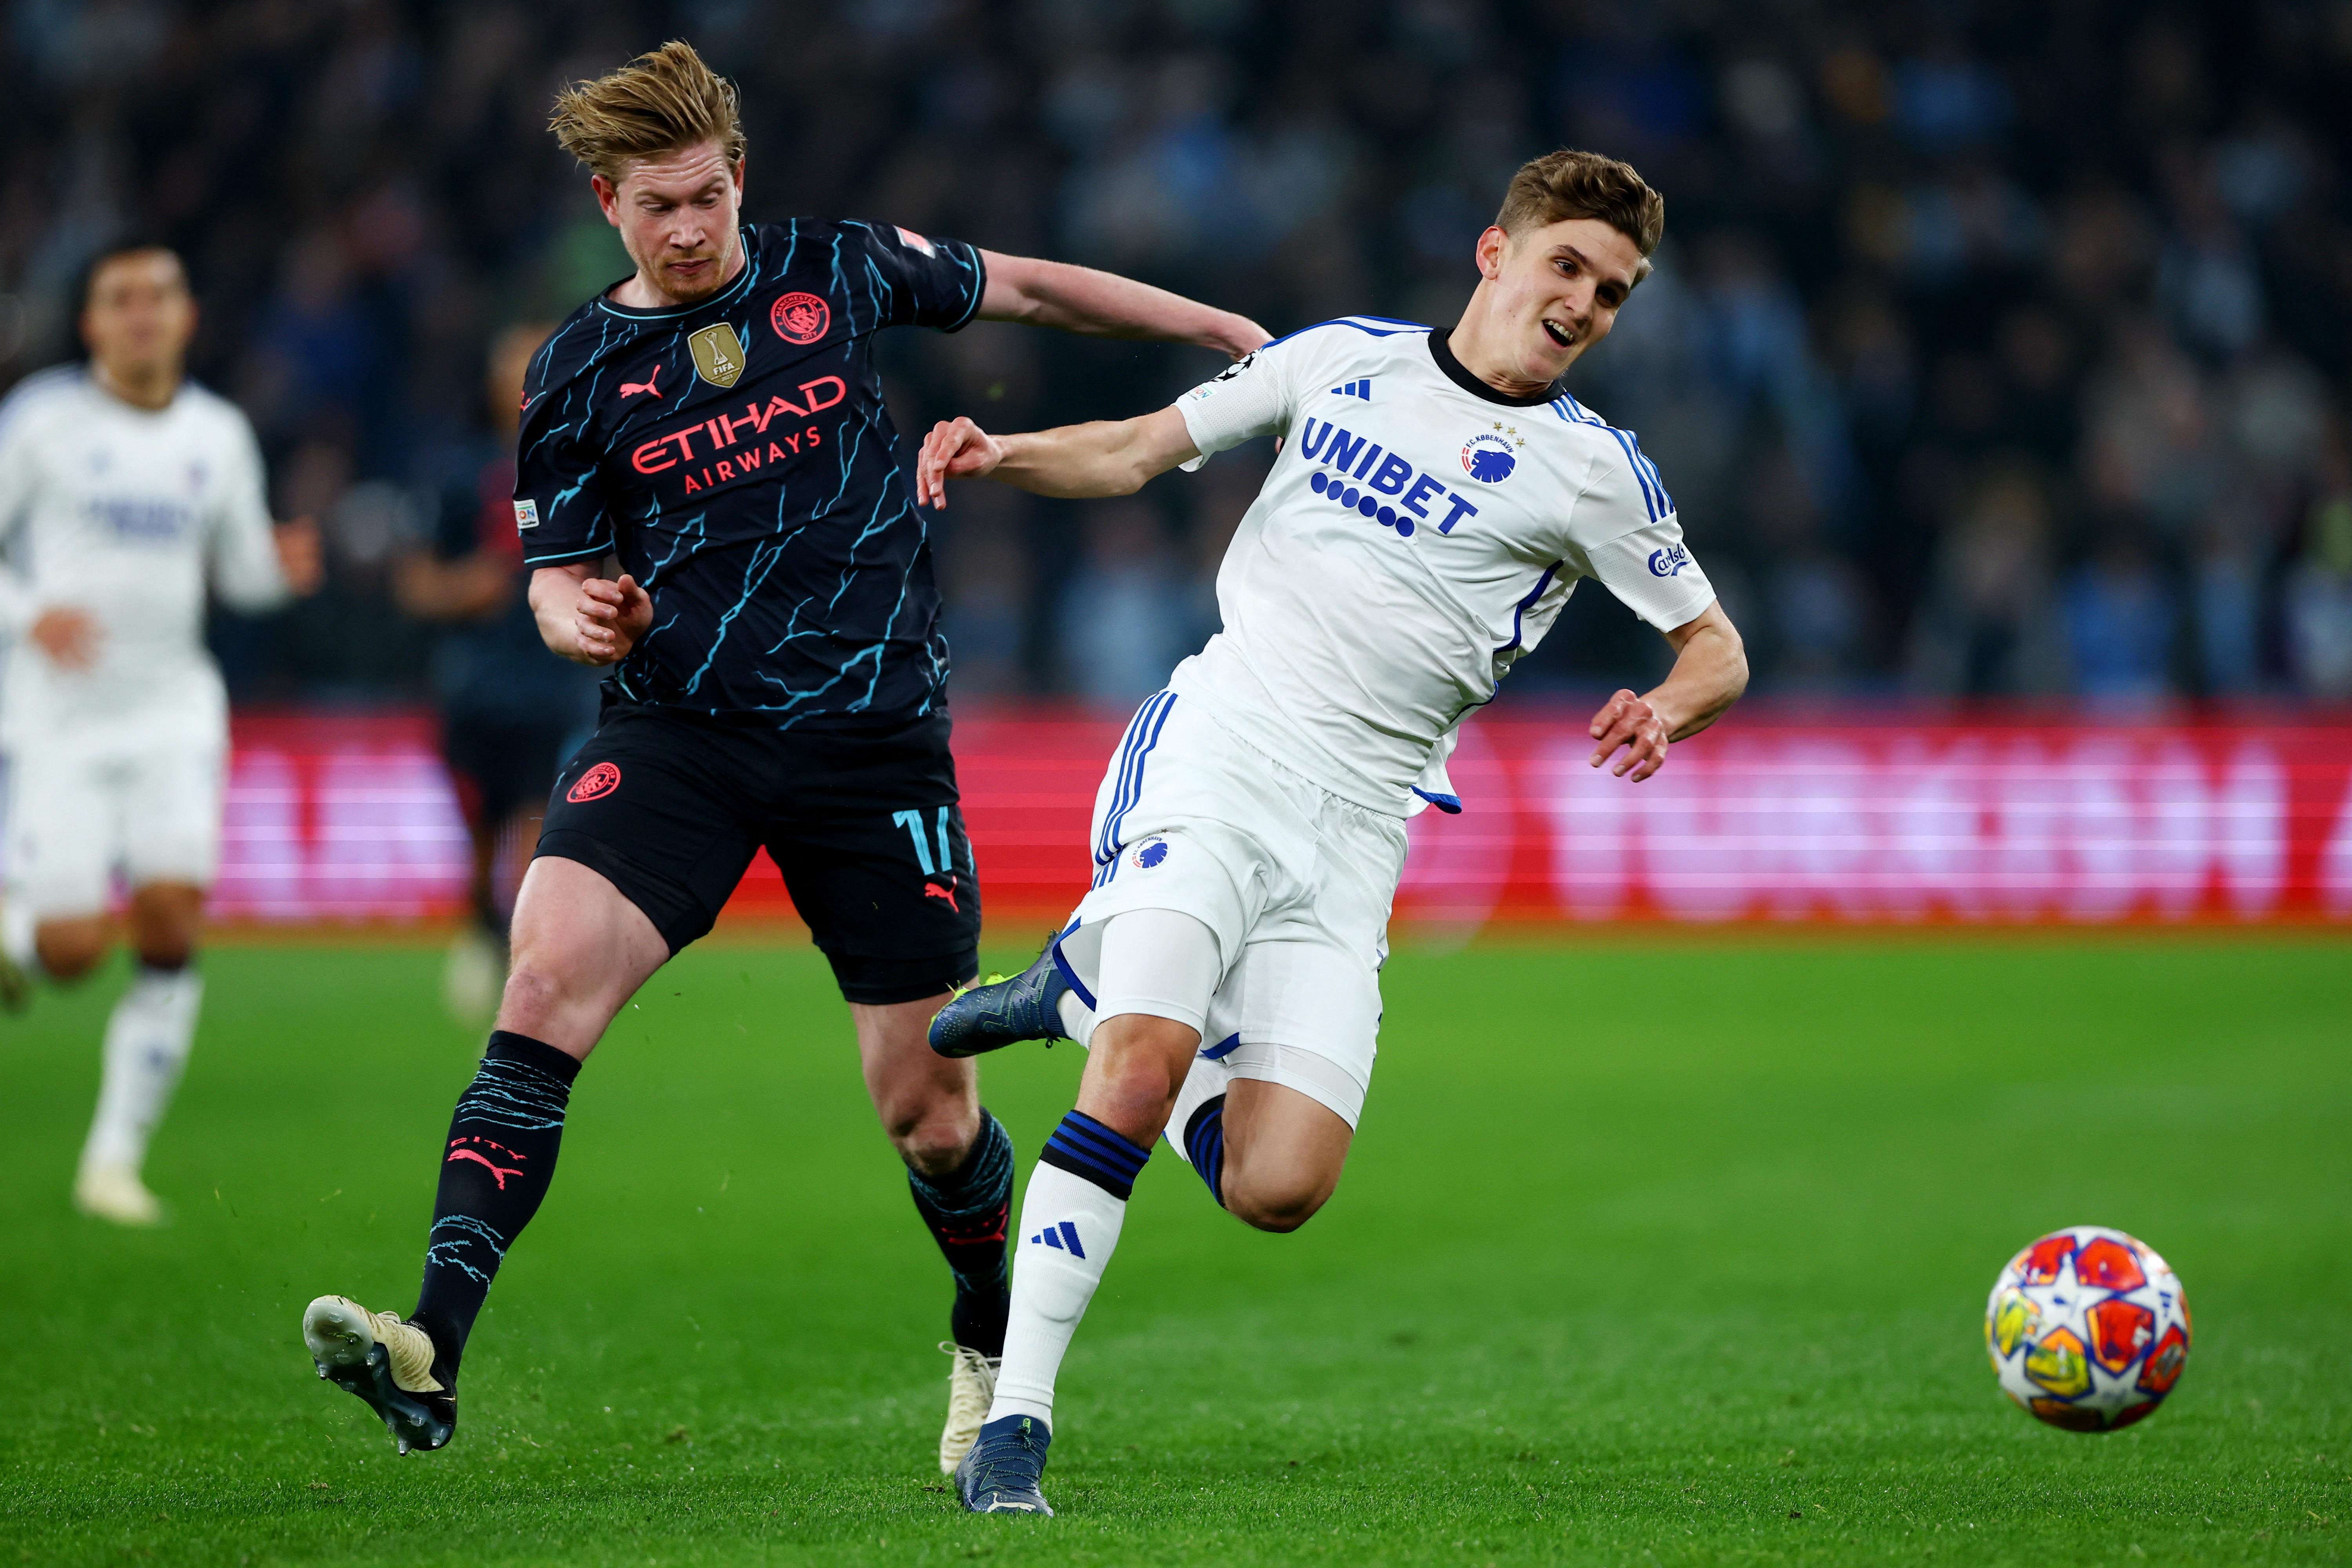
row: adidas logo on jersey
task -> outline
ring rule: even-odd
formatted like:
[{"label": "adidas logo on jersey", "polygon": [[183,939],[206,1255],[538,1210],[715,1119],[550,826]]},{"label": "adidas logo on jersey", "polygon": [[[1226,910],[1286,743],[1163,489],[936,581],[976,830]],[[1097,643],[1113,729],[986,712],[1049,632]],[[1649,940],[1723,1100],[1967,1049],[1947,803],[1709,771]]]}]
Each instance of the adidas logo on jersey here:
[{"label": "adidas logo on jersey", "polygon": [[1028,1238],[1030,1245],[1041,1244],[1058,1250],[1066,1250],[1073,1256],[1083,1259],[1085,1256],[1075,1223],[1064,1221],[1055,1226],[1047,1226],[1038,1234]]},{"label": "adidas logo on jersey", "polygon": [[1344,396],[1357,397],[1368,402],[1371,401],[1371,378],[1363,378],[1350,381],[1342,385],[1330,389],[1330,395]]}]

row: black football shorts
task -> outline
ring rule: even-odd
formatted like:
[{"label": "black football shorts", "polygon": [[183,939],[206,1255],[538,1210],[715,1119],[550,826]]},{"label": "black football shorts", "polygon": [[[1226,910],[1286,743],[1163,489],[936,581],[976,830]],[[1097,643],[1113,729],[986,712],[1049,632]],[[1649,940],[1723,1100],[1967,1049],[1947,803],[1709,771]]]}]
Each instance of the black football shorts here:
[{"label": "black football shorts", "polygon": [[559,772],[535,854],[576,860],[606,877],[655,923],[673,954],[709,931],[758,848],[766,847],[847,1001],[881,1005],[929,998],[975,974],[982,909],[971,846],[959,805],[947,714],[941,711],[880,731],[779,731],[727,725],[608,698],[598,731]]}]

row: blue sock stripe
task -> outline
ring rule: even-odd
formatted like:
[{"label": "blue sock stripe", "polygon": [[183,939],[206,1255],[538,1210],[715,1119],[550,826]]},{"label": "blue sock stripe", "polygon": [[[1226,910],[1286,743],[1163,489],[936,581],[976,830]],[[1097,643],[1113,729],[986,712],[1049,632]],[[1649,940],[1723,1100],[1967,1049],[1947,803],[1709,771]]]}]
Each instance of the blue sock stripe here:
[{"label": "blue sock stripe", "polygon": [[1136,1144],[1118,1132],[1096,1120],[1074,1110],[1066,1115],[1057,1130],[1090,1140],[1114,1159],[1130,1174],[1140,1169],[1150,1157],[1150,1147]]},{"label": "blue sock stripe", "polygon": [[1141,1166],[1149,1153],[1115,1133],[1066,1125],[1056,1129],[1053,1136],[1066,1146],[1088,1152],[1123,1173],[1131,1174]]},{"label": "blue sock stripe", "polygon": [[1188,1158],[1215,1200],[1223,1206],[1221,1182],[1223,1144],[1222,1127],[1223,1100],[1219,1097],[1196,1114],[1186,1133],[1186,1152]]},{"label": "blue sock stripe", "polygon": [[1047,1139],[1048,1145],[1068,1157],[1096,1169],[1121,1183],[1129,1184],[1150,1157],[1150,1152],[1091,1118],[1074,1110],[1068,1114]]},{"label": "blue sock stripe", "polygon": [[1102,1150],[1100,1146],[1080,1142],[1058,1131],[1047,1140],[1046,1149],[1064,1159],[1101,1176],[1109,1184],[1130,1186],[1144,1163],[1139,1159],[1130,1159],[1119,1152]]}]

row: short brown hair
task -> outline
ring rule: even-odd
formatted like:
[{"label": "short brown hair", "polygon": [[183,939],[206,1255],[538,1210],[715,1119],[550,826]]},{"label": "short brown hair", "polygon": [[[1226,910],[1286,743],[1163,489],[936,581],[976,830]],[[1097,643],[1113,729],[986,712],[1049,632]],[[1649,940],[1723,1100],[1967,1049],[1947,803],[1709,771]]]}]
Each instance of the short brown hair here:
[{"label": "short brown hair", "polygon": [[1565,148],[1527,162],[1513,176],[1495,222],[1510,236],[1578,217],[1601,220],[1633,241],[1643,258],[1642,275],[1649,270],[1647,260],[1661,241],[1664,225],[1664,201],[1630,164],[1598,153]]},{"label": "short brown hair", "polygon": [[730,168],[742,160],[746,148],[736,87],[710,70],[691,45],[675,39],[595,80],[576,82],[557,94],[549,125],[563,149],[593,173],[617,184],[628,162],[713,140],[719,141]]}]

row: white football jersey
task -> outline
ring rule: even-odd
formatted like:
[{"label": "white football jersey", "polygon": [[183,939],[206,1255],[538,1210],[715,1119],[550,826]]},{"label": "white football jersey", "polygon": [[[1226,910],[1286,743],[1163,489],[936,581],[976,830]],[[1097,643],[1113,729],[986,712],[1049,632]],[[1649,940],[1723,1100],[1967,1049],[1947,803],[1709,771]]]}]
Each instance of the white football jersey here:
[{"label": "white football jersey", "polygon": [[[0,739],[9,743],[110,726],[156,728],[192,737],[222,733],[226,710],[218,674],[203,643],[206,583],[235,608],[268,609],[288,597],[265,500],[262,459],[248,420],[232,403],[188,383],[163,410],[142,410],[102,390],[82,366],[65,366],[30,376],[0,403],[0,632],[10,650],[0,679]],[[100,628],[94,666],[85,671],[63,669],[26,638],[28,628],[47,608],[71,605],[89,610]]]},{"label": "white football jersey", "polygon": [[1442,768],[1463,716],[1492,699],[1504,674],[1543,638],[1580,578],[1597,578],[1652,626],[1672,630],[1705,612],[1715,594],[1684,544],[1672,500],[1633,440],[1568,398],[1511,400],[1477,381],[1424,325],[1352,316],[1309,328],[1261,348],[1177,403],[1202,458],[1270,432],[1283,437],[1272,469],[1225,554],[1216,584],[1223,629],[1174,672],[1170,689],[1201,703],[1245,741],[1345,799],[1391,815],[1408,816],[1427,802],[1459,810]]}]

